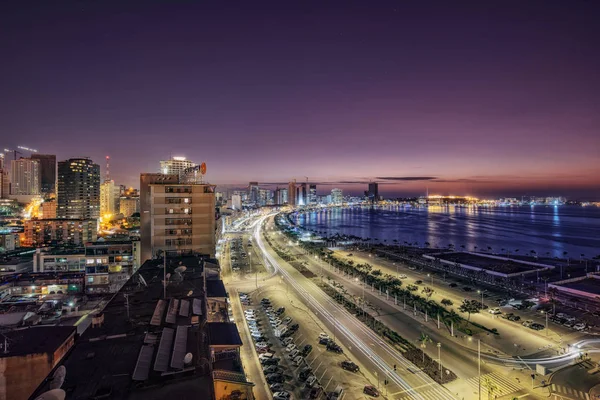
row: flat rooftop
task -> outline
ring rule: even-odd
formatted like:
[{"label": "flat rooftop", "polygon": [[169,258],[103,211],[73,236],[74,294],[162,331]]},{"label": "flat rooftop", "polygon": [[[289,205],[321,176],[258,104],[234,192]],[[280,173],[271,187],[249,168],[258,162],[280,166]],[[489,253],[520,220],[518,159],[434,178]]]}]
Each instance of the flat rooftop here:
[{"label": "flat rooftop", "polygon": [[560,284],[554,284],[555,286],[567,288],[584,292],[591,293],[589,294],[600,296],[600,279],[592,278],[585,278],[585,279],[573,282],[566,283]]},{"label": "flat rooftop", "polygon": [[77,328],[70,326],[36,326],[27,328],[11,330],[3,333],[3,336],[9,341],[8,352],[0,351],[0,358],[23,356],[33,354],[53,353],[57,349],[71,336],[75,334]]},{"label": "flat rooftop", "polygon": [[506,274],[511,274],[527,272],[543,269],[543,266],[538,266],[526,264],[517,260],[509,259],[511,260],[493,258],[482,255],[463,252],[456,252],[454,253],[446,253],[432,256],[444,260],[481,268],[490,271]]}]

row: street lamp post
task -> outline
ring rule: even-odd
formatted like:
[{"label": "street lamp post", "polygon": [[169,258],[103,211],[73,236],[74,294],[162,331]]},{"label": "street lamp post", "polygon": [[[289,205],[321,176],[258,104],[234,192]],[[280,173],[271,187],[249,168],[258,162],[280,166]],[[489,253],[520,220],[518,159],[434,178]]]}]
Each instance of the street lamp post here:
[{"label": "street lamp post", "polygon": [[481,356],[480,339],[478,339],[478,394],[479,400],[481,400]]},{"label": "street lamp post", "polygon": [[483,310],[484,304],[483,300],[484,298],[484,292],[483,290],[479,290],[476,292],[481,294],[481,307]]},{"label": "street lamp post", "polygon": [[442,378],[442,371],[441,354],[441,343],[439,342],[437,343],[438,353],[438,360],[440,375],[440,382]]},{"label": "street lamp post", "polygon": [[319,259],[317,255],[315,255],[315,259],[320,267],[321,271],[321,282],[323,278],[323,268],[322,263],[319,262]]}]

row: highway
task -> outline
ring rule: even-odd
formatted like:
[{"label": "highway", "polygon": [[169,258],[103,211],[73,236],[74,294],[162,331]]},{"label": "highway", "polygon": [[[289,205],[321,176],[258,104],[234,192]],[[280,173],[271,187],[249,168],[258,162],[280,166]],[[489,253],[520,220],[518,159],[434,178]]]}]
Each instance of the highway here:
[{"label": "highway", "polygon": [[[286,262],[282,261],[262,238],[262,223],[274,214],[271,214],[260,218],[254,229],[254,235],[255,243],[262,253],[265,264],[271,267],[285,279],[289,285],[303,298],[306,305],[319,316],[322,322],[331,330],[337,333],[338,338],[343,338],[344,343],[356,357],[360,357],[362,363],[373,368],[382,380],[388,379],[390,383],[387,390],[391,393],[392,398],[399,397],[417,399],[433,398],[442,400],[455,398],[448,390],[435,382],[428,376],[402,357],[398,351],[382,339],[335,302],[309,279],[304,276]],[[393,364],[398,366],[397,373],[393,369]]]}]

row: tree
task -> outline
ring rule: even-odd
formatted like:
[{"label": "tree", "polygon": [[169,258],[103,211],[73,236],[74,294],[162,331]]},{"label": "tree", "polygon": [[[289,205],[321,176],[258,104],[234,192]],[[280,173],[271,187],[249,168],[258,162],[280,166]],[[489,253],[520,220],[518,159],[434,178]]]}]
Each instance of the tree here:
[{"label": "tree", "polygon": [[471,314],[479,313],[480,309],[481,311],[481,306],[482,306],[480,302],[475,300],[468,300],[464,299],[459,309],[459,311],[464,313],[468,313],[468,321],[470,321]]},{"label": "tree", "polygon": [[441,304],[445,306],[452,306],[453,304],[453,302],[449,299],[445,298],[441,300]]},{"label": "tree", "polygon": [[424,351],[426,348],[428,342],[432,342],[431,338],[426,334],[422,333],[421,334],[418,340],[420,344],[421,350],[422,348],[422,354],[423,366],[424,368],[425,359],[425,355]]},{"label": "tree", "polygon": [[449,330],[451,332],[450,327],[455,324],[458,324],[462,319],[462,317],[457,313],[453,310],[449,311],[451,312],[445,314],[443,318],[445,323]]},{"label": "tree", "polygon": [[[486,388],[488,393],[488,400],[490,400],[494,394],[498,389],[498,387],[494,382],[489,376],[485,376],[483,384]],[[495,395],[494,398],[496,397]]]}]

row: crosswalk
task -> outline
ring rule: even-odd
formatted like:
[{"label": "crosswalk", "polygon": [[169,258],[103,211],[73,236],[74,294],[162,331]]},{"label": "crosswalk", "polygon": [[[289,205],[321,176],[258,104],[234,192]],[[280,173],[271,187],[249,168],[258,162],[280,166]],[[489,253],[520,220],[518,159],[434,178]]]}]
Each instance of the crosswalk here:
[{"label": "crosswalk", "polygon": [[400,397],[390,396],[390,398],[401,400],[440,400],[440,391],[439,387],[434,389],[416,390],[414,394],[406,393],[406,392]]},{"label": "crosswalk", "polygon": [[560,385],[551,384],[551,390],[552,394],[556,394],[564,398],[575,399],[590,400],[590,396],[587,392],[581,391],[568,387]]},{"label": "crosswalk", "polygon": [[[520,385],[497,373],[489,373],[481,376],[481,398],[488,398],[488,388],[491,388],[489,398],[499,397],[513,393],[521,390],[522,388]],[[477,376],[467,380],[467,383],[476,391],[479,389],[479,379]]]}]

